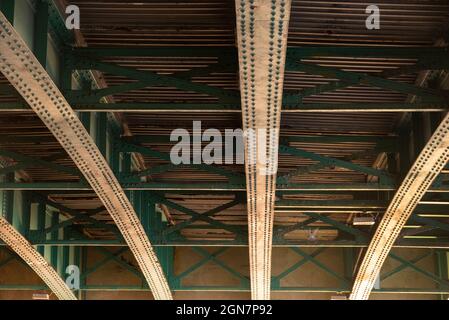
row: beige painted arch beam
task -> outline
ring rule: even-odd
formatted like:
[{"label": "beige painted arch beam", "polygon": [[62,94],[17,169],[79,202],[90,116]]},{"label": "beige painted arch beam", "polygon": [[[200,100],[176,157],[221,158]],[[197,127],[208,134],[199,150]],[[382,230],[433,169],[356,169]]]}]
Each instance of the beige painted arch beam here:
[{"label": "beige painted arch beam", "polygon": [[29,265],[32,269],[44,282],[57,297],[61,300],[77,300],[76,297],[64,281],[55,270],[45,259],[6,219],[0,216],[0,238]]},{"label": "beige painted arch beam", "polygon": [[350,297],[353,300],[364,300],[368,299],[381,268],[400,233],[408,219],[415,209],[424,195],[429,189],[433,182],[449,160],[449,114],[446,115],[418,157],[397,191],[385,213],[369,245],[358,271]]}]

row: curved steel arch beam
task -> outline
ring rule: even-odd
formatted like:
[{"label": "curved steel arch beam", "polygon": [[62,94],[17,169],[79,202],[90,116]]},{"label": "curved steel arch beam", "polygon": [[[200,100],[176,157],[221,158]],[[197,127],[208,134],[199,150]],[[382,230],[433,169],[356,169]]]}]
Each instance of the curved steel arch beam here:
[{"label": "curved steel arch beam", "polygon": [[358,271],[350,297],[353,300],[364,300],[368,299],[378,274],[379,274],[382,266],[402,229],[424,195],[428,190],[435,179],[449,160],[449,114],[446,114],[443,120],[430,139],[408,173],[392,200],[373,237]]},{"label": "curved steel arch beam", "polygon": [[5,218],[0,217],[0,238],[28,264],[33,270],[44,282],[60,300],[77,300],[76,296],[73,293],[64,281],[49,263],[45,259]]},{"label": "curved steel arch beam", "polygon": [[[291,4],[291,0],[236,0],[236,11],[238,42],[240,83],[243,127],[247,133],[252,129],[253,135],[248,134],[245,138],[245,164],[247,187],[248,225],[250,269],[252,298],[257,300],[264,299],[270,299],[271,275],[271,260],[277,163],[278,163],[279,134],[288,28]],[[260,160],[261,155],[265,156],[266,161]]]},{"label": "curved steel arch beam", "polygon": [[41,65],[13,27],[7,20],[4,15],[0,13],[0,70],[27,102],[54,135],[68,153],[94,190],[114,220],[134,255],[147,281],[155,299],[172,299],[172,294],[160,264],[141,223],[118,181],[101,153],[73,110],[46,71]]}]

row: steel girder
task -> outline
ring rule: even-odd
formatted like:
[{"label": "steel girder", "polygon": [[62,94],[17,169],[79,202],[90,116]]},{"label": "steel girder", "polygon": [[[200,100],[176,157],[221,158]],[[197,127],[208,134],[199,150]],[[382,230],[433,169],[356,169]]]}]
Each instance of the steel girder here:
[{"label": "steel girder", "polygon": [[76,300],[75,296],[64,281],[53,268],[37,250],[33,248],[31,244],[4,218],[0,216],[0,238],[28,264],[33,270],[55,294],[60,300]]},{"label": "steel girder", "polygon": [[[143,112],[147,113],[170,112],[176,113],[181,112],[201,113],[201,112],[224,113],[242,113],[239,104],[215,103],[140,103],[136,102],[122,103],[79,102],[72,105],[75,111],[86,112]],[[447,103],[434,103],[343,103],[339,104],[323,103],[283,103],[283,108],[282,113],[297,113],[340,112],[350,113],[357,112],[442,112],[448,110]],[[0,103],[0,111],[22,111],[31,110],[27,104],[20,102],[8,102],[4,103]]]},{"label": "steel girder", "polygon": [[[321,57],[325,56],[336,57],[356,57],[418,59],[437,59],[447,58],[448,48],[430,47],[386,47],[358,46],[354,47],[340,46],[326,46],[322,47],[316,46],[312,46],[298,47],[292,46],[287,48],[287,55],[296,59],[301,59],[313,57]],[[97,47],[93,48],[87,47],[79,47],[71,49],[75,55],[93,57],[98,58],[111,56],[118,57],[134,56],[171,57],[217,57],[225,55],[238,55],[234,48],[219,47],[221,48],[207,47],[181,47],[177,47],[131,48],[107,47]]]},{"label": "steel girder", "polygon": [[[291,1],[262,0],[248,1],[236,1],[236,11],[240,82],[241,101],[243,125],[243,130],[254,130],[254,135],[245,138],[245,164],[247,183],[248,224],[251,289],[253,299],[270,299],[271,256],[274,210],[274,205],[279,142],[279,131],[281,111],[288,27],[290,16]],[[257,156],[262,153],[266,154],[266,162],[261,161]]]},{"label": "steel girder", "polygon": [[[447,92],[425,89],[388,79],[394,76],[413,73],[424,70],[440,70],[447,69],[449,65],[445,48],[411,48],[410,53],[400,49],[385,50],[373,48],[373,54],[369,53],[367,48],[346,48],[343,53],[340,48],[309,47],[305,48],[292,47],[288,51],[286,66],[286,71],[305,71],[310,74],[325,75],[340,79],[339,81],[308,88],[296,93],[287,93],[283,95],[283,113],[302,112],[438,112],[447,110]],[[192,112],[241,112],[239,104],[237,91],[219,89],[189,81],[192,76],[208,74],[221,69],[232,70],[236,55],[234,50],[223,50],[199,48],[179,49],[176,53],[191,56],[196,52],[196,56],[203,56],[205,51],[218,58],[218,63],[206,67],[175,74],[171,76],[164,76],[120,66],[100,60],[108,50],[112,53],[126,54],[127,49],[110,48],[110,49],[99,48],[99,54],[94,54],[90,48],[76,48],[64,50],[70,69],[96,69],[138,80],[132,83],[94,90],[67,90],[66,97],[75,109],[80,111],[167,112],[187,111]],[[395,91],[424,95],[428,98],[425,102],[412,103],[343,103],[339,104],[317,103],[302,103],[302,98],[360,84],[366,84]],[[147,87],[155,84],[163,84],[215,96],[223,100],[219,103],[190,103],[186,104],[172,103],[114,103],[108,104],[100,103],[100,98]],[[418,61],[413,65],[398,68],[371,75],[363,74],[298,62],[298,60],[318,56],[332,56],[332,53],[338,53],[344,56],[361,57],[368,56],[414,58]],[[24,103],[17,102],[0,104],[1,110],[23,110],[28,108]],[[173,49],[159,48],[153,52],[137,49],[136,55],[144,53],[156,56],[165,52],[169,55],[174,53]],[[14,93],[11,87],[0,86],[0,91]],[[299,53],[304,48],[305,54]]]},{"label": "steel girder", "polygon": [[156,299],[171,299],[172,297],[168,284],[146,234],[133,208],[104,158],[68,103],[45,70],[39,63],[30,50],[3,14],[0,14],[0,68],[2,72],[47,126],[66,150],[104,204],[115,221],[135,256],[143,272]]}]

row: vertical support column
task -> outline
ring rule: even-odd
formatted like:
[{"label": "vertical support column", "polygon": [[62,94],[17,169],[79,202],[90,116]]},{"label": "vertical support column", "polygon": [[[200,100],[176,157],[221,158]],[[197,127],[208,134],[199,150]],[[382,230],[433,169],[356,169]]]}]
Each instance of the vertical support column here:
[{"label": "vertical support column", "polygon": [[[2,205],[3,203],[2,212],[6,220],[10,223],[12,223],[13,213],[14,193],[14,191],[8,190],[2,192],[3,194],[3,198]],[[6,182],[13,182],[14,180],[14,173],[7,173],[9,174],[5,175],[4,180]]]},{"label": "vertical support column", "polygon": [[417,113],[412,113],[412,122],[413,152],[413,158],[414,160],[423,148],[424,147],[423,132],[423,126],[421,116],[421,114]]},{"label": "vertical support column", "polygon": [[430,120],[430,126],[431,132],[433,135],[433,133],[438,127],[442,120],[443,116],[443,114],[439,112],[433,112],[429,114]]},{"label": "vertical support column", "polygon": [[171,246],[161,246],[159,247],[155,247],[155,251],[161,264],[161,266],[167,279],[169,283],[170,287],[177,288],[177,285],[179,288],[179,283],[176,283],[174,274],[174,258],[175,260],[174,253],[175,247]]},{"label": "vertical support column", "polygon": [[49,8],[47,2],[42,0],[37,0],[36,5],[36,11],[34,29],[34,53],[36,57],[41,64],[43,68],[46,68],[47,60],[48,31]]},{"label": "vertical support column", "polygon": [[[82,262],[82,246],[75,246],[74,249],[74,264],[79,267],[80,273],[80,280],[81,282],[81,277],[85,269],[85,268]],[[82,299],[82,292],[81,287],[82,289],[82,283],[80,283],[80,290],[77,290],[76,294],[79,301],[80,300]]]},{"label": "vertical support column", "polygon": [[[58,247],[56,246],[52,246],[51,249],[51,263],[54,269],[57,270],[58,260]],[[55,212],[52,213],[51,222],[51,226],[56,226],[59,222],[59,213]],[[56,230],[51,232],[51,240],[56,240],[58,239],[59,231],[57,228]]]},{"label": "vertical support column", "polygon": [[121,136],[121,128],[115,123],[110,114],[108,114],[107,121],[108,126],[107,127],[109,147],[109,159],[111,168],[115,174],[118,174],[120,170],[120,151],[118,147],[116,142]]},{"label": "vertical support column", "polygon": [[133,194],[133,204],[136,212],[140,220],[141,220],[142,212],[141,195],[141,191],[134,191]]},{"label": "vertical support column", "polygon": [[152,243],[161,243],[162,231],[163,227],[162,223],[162,219],[161,215],[157,212],[156,207],[156,203],[147,196],[148,202],[148,217],[149,235],[151,239]]},{"label": "vertical support column", "polygon": [[123,156],[121,170],[122,173],[126,174],[130,173],[131,169],[131,154],[129,153],[124,153]]},{"label": "vertical support column", "polygon": [[69,246],[64,246],[62,249],[62,261],[61,276],[64,280],[66,274],[66,270],[69,264],[69,260],[70,248]]},{"label": "vertical support column", "polygon": [[[144,200],[146,204],[147,210],[147,219],[141,223],[145,226],[144,227],[148,226],[147,232],[149,236],[152,243],[159,244],[163,241],[162,237],[163,223],[161,214],[158,213],[156,209],[156,203],[149,196],[148,192],[143,191],[145,195]],[[155,247],[155,251],[161,264],[161,266],[169,283],[170,287],[178,288],[180,284],[175,280],[174,271],[175,247],[171,246],[158,246],[160,247]]]},{"label": "vertical support column", "polygon": [[31,203],[30,194],[27,192],[23,192],[22,197],[22,235],[26,238],[30,237],[29,236],[30,231],[31,213]]},{"label": "vertical support column", "polygon": [[[89,134],[91,135],[91,113],[89,112],[79,112],[79,117],[81,122]],[[84,81],[86,82],[82,82],[81,87],[82,90],[90,89],[91,87],[91,83],[88,81]]]},{"label": "vertical support column", "polygon": [[103,156],[106,157],[106,146],[107,126],[107,114],[102,112],[96,114],[96,143]]},{"label": "vertical support column", "polygon": [[[81,258],[80,256],[81,262],[81,269],[80,267],[81,273],[81,280],[80,287],[85,289],[87,285],[87,281],[86,277],[83,277],[84,271],[88,269],[88,251],[89,247],[80,247],[80,252]],[[86,298],[87,292],[85,291],[80,290],[80,294],[79,292],[80,299],[85,300]]]},{"label": "vertical support column", "polygon": [[[447,281],[449,276],[448,275],[449,270],[448,269],[448,264],[449,252],[442,250],[437,250],[435,253],[435,267],[437,272],[436,272],[439,278]],[[442,300],[446,300],[447,296],[441,293],[440,298]],[[441,287],[440,283],[438,287]]]},{"label": "vertical support column", "polygon": [[80,120],[85,128],[90,133],[91,118],[91,114],[88,112],[80,112]]},{"label": "vertical support column", "polygon": [[354,248],[348,247],[350,248],[343,248],[344,268],[344,270],[345,278],[351,282],[352,282],[354,273]]},{"label": "vertical support column", "polygon": [[141,195],[140,197],[141,199],[141,209],[140,207],[141,212],[140,217],[141,222],[145,231],[149,237],[151,242],[153,243],[153,239],[150,236],[150,210],[151,210],[149,201],[148,192],[146,191],[140,191]]},{"label": "vertical support column", "polygon": [[399,134],[400,154],[400,179],[404,178],[408,172],[410,168],[412,163],[411,158],[411,143],[410,139],[411,133],[411,128],[409,124],[405,124],[403,128],[401,130]]}]

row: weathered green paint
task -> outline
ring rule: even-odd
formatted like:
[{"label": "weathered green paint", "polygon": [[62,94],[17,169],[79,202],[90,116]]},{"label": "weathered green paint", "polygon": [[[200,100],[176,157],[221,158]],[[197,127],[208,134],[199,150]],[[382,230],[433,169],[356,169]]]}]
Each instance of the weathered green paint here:
[{"label": "weathered green paint", "polygon": [[34,54],[43,67],[46,68],[47,62],[47,47],[49,16],[49,8],[47,2],[43,0],[36,0],[36,9],[34,31]]}]

